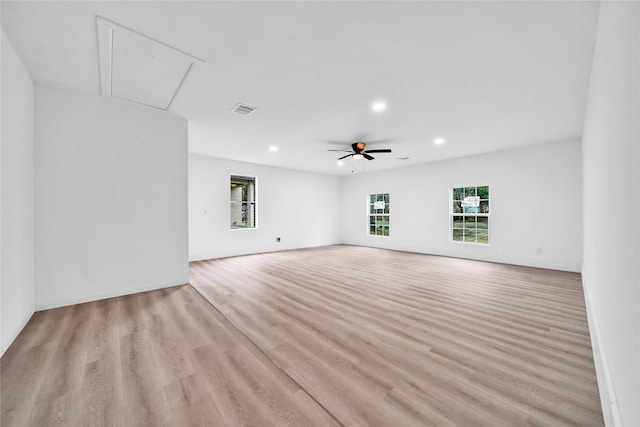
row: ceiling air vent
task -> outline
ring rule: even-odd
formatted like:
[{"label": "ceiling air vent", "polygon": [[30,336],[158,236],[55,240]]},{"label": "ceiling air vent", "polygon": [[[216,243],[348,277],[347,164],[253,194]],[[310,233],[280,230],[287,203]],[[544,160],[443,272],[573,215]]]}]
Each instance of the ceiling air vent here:
[{"label": "ceiling air vent", "polygon": [[250,115],[258,108],[252,107],[244,104],[238,103],[231,111],[233,112],[244,115]]}]

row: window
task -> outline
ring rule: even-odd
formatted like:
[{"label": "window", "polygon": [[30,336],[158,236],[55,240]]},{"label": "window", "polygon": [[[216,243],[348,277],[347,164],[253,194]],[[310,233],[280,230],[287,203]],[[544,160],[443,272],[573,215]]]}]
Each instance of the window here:
[{"label": "window", "polygon": [[459,242],[483,244],[489,244],[489,186],[481,186],[479,187],[467,187],[453,188],[451,192],[451,237],[452,241]]},{"label": "window", "polygon": [[389,236],[389,193],[385,193],[383,194],[370,194],[368,202],[369,206],[369,235],[385,236]]},{"label": "window", "polygon": [[232,229],[247,229],[256,227],[256,199],[255,195],[256,177],[240,176],[231,175],[230,184],[230,224]]}]

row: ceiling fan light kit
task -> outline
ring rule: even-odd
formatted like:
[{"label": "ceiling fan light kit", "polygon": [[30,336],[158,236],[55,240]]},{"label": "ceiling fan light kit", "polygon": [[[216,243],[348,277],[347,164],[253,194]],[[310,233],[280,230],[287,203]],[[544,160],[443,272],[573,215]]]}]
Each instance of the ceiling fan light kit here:
[{"label": "ceiling fan light kit", "polygon": [[393,151],[390,149],[383,149],[365,150],[366,144],[363,142],[358,142],[351,144],[352,150],[351,153],[347,150],[327,150],[330,151],[345,151],[350,153],[343,156],[337,159],[340,160],[344,159],[348,157],[352,157],[353,159],[358,160],[365,158],[368,160],[374,160],[374,157],[369,154],[372,153],[390,153]]}]

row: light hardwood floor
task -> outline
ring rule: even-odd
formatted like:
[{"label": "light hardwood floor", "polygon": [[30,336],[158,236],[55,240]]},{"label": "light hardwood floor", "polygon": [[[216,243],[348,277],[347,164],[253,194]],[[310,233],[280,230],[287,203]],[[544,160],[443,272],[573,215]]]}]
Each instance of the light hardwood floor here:
[{"label": "light hardwood floor", "polygon": [[536,425],[558,426],[563,425],[597,426],[603,423],[579,274],[352,246],[334,246],[196,262],[191,264],[191,283],[268,355],[278,365],[345,426],[476,425],[495,426]]},{"label": "light hardwood floor", "polygon": [[514,425],[603,425],[579,275],[569,273],[343,245],[196,262],[191,264],[191,282],[213,305],[188,285],[36,313],[0,361],[2,426],[77,426],[324,425],[329,426]]},{"label": "light hardwood floor", "polygon": [[190,286],[186,285],[167,289],[38,312],[1,359],[1,426],[83,426],[224,426],[339,425],[328,413],[283,373]]}]

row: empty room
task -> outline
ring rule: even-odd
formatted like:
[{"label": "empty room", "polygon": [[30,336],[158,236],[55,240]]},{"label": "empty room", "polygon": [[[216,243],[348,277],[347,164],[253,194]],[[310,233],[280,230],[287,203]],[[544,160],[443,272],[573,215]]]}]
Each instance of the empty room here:
[{"label": "empty room", "polygon": [[1,1],[0,269],[0,424],[4,426],[590,426],[640,427],[640,142],[640,1],[459,1]]}]

